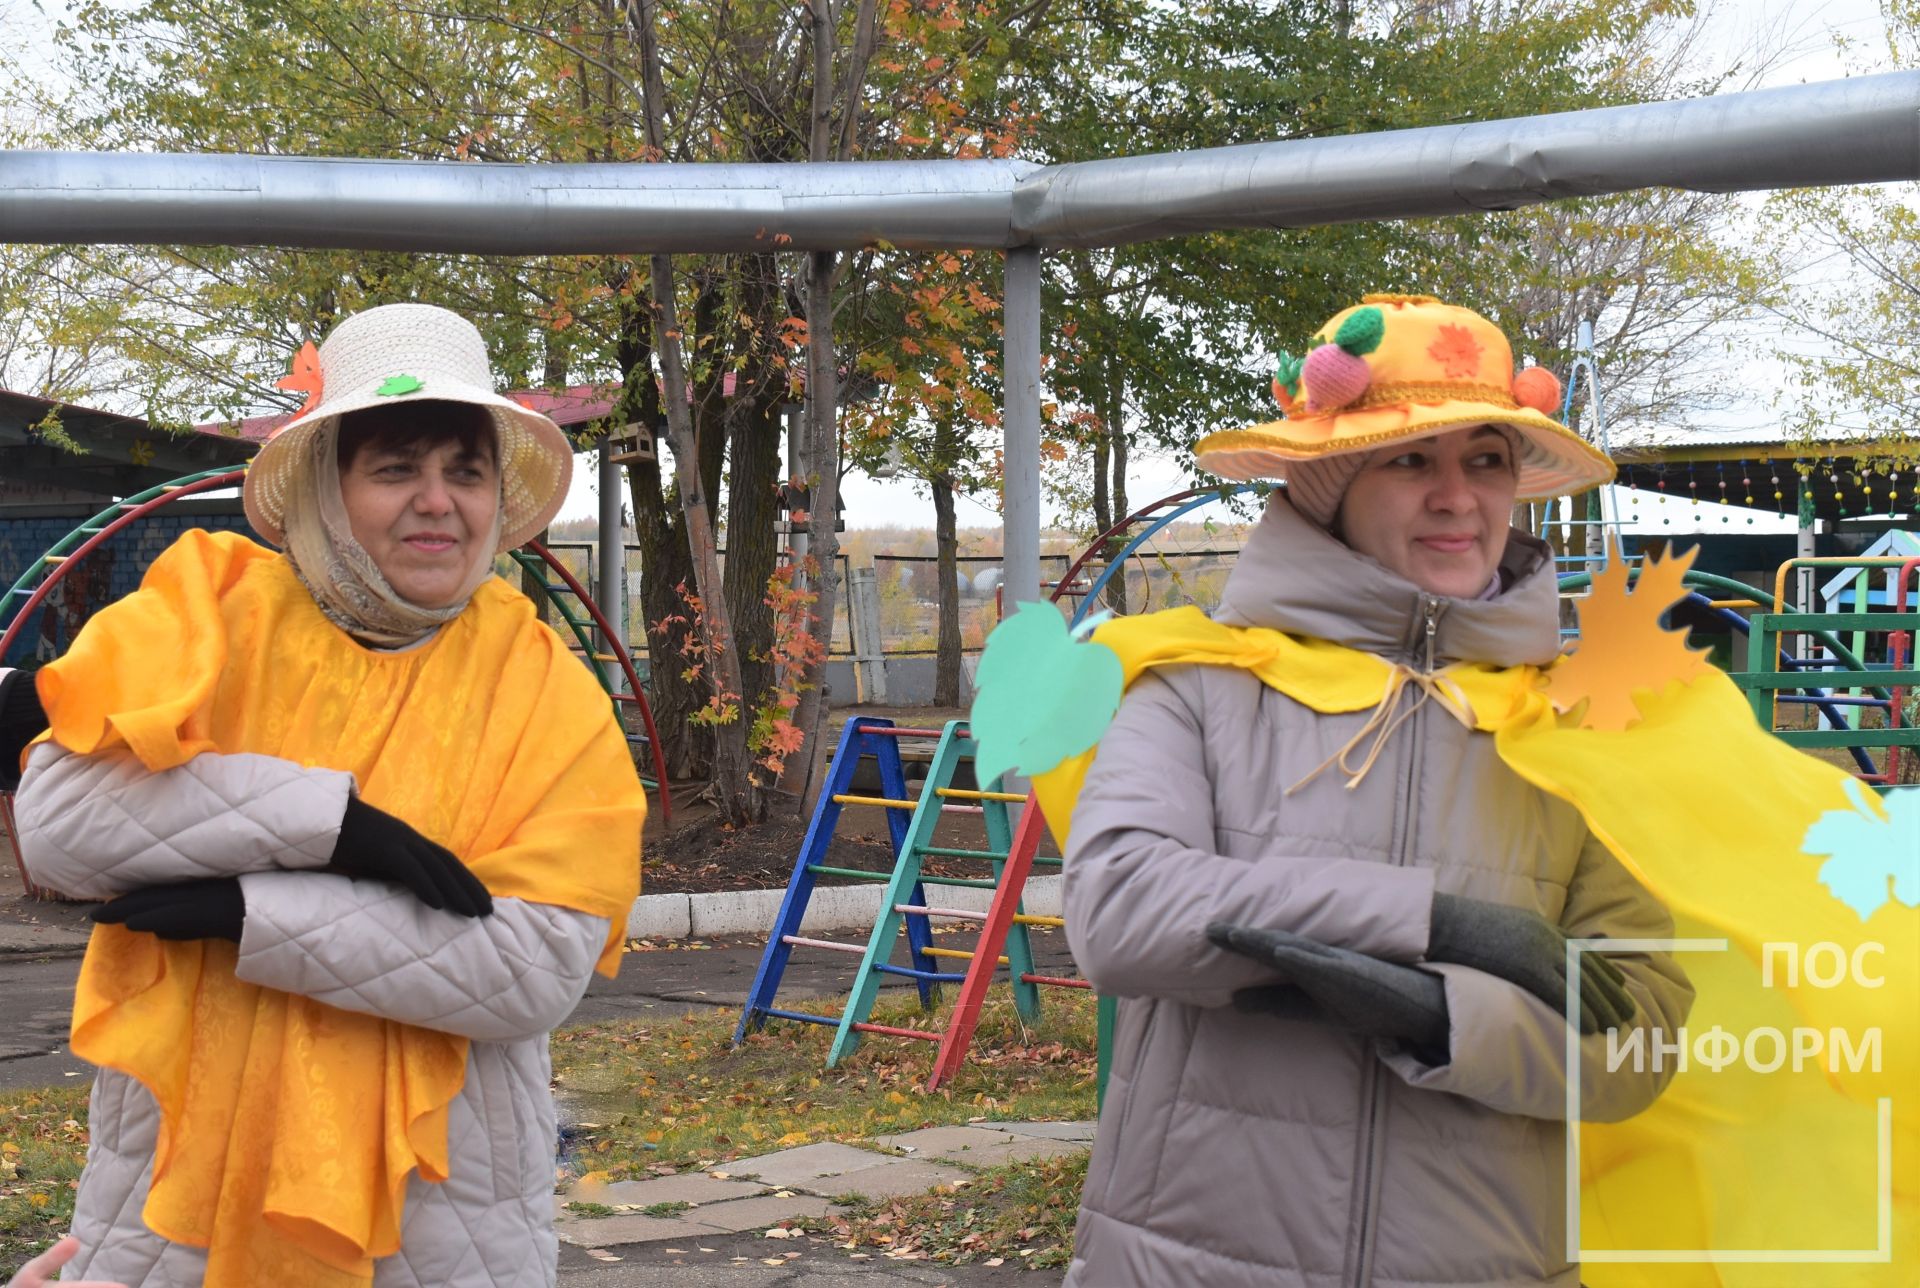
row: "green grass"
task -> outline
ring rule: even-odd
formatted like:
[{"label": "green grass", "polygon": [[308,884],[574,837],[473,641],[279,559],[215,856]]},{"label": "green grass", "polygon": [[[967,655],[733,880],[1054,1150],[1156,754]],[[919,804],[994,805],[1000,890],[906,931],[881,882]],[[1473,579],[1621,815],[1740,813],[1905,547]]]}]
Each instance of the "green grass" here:
[{"label": "green grass", "polygon": [[691,1210],[693,1204],[683,1201],[666,1201],[640,1207],[639,1212],[643,1215],[662,1218],[672,1216],[685,1211]]},{"label": "green grass", "polygon": [[1016,1163],[983,1171],[960,1188],[855,1208],[851,1213],[806,1222],[808,1228],[830,1236],[847,1251],[875,1249],[894,1254],[917,1253],[932,1261],[954,1264],[1016,1262],[1032,1269],[1063,1267],[1071,1258],[1079,1198],[1087,1167],[1087,1155],[1081,1154]]},{"label": "green grass", "polygon": [[52,1244],[70,1225],[78,1178],[84,1162],[87,1144],[87,1087],[83,1085],[0,1093],[0,1277],[10,1276],[21,1264]]},{"label": "green grass", "polygon": [[[552,1045],[557,1089],[565,1115],[581,1123],[570,1162],[573,1175],[603,1182],[671,1172],[820,1141],[863,1142],[877,1136],[972,1121],[1075,1120],[1094,1116],[1094,1000],[1087,993],[1047,990],[1039,1025],[1024,1031],[1009,999],[994,999],[984,1010],[968,1061],[956,1077],[931,1094],[924,1086],[935,1052],[934,1043],[870,1036],[835,1070],[824,1067],[832,1029],[777,1021],[735,1050],[730,1041],[737,1014],[720,1012],[664,1021],[632,1021],[556,1031]],[[903,1027],[938,1028],[946,1013],[923,1014],[915,1001],[888,1001],[876,1010],[875,1021]]]}]

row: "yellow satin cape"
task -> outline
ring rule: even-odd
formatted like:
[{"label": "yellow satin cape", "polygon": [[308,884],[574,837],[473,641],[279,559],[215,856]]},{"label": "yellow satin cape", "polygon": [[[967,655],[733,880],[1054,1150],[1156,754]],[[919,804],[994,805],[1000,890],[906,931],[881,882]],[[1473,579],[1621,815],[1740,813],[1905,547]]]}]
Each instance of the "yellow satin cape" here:
[{"label": "yellow satin cape", "polygon": [[[1432,677],[1522,779],[1578,808],[1592,831],[1676,918],[1678,938],[1704,943],[1676,956],[1697,990],[1688,1026],[1689,1062],[1651,1109],[1623,1124],[1581,1124],[1577,1138],[1581,1204],[1577,1244],[1584,1282],[1592,1287],[1692,1285],[1910,1285],[1920,1281],[1920,911],[1891,900],[1865,922],[1817,880],[1822,859],[1800,850],[1810,825],[1830,811],[1852,811],[1843,771],[1796,751],[1758,726],[1741,692],[1719,671],[1637,696],[1643,719],[1625,732],[1594,732],[1554,712],[1538,668],[1460,664]],[[1119,655],[1127,685],[1154,667],[1192,664],[1240,667],[1300,704],[1327,715],[1372,710],[1405,674],[1378,657],[1310,637],[1217,624],[1193,607],[1106,622],[1091,637]],[[1774,1043],[1761,1038],[1749,1064],[1743,1043],[1762,1029],[1847,1034],[1857,1052],[1877,1030],[1883,1047],[1877,1070],[1829,1049],[1768,1072]],[[1062,846],[1093,750],[1033,777],[1037,798]],[[1865,979],[1822,988],[1795,966],[1796,986],[1787,987],[1785,955],[1768,944],[1814,950],[1819,975],[1832,979],[1833,945],[1849,960],[1865,944]],[[1726,1054],[1717,1032],[1742,1041],[1742,1059],[1712,1070],[1696,1057]]]},{"label": "yellow satin cape", "polygon": [[[361,797],[454,851],[494,894],[565,906],[612,921],[598,969],[612,976],[638,880],[645,797],[604,693],[523,598],[496,579],[479,588],[466,611],[424,645],[400,654],[365,650],[324,619],[283,558],[236,535],[190,531],[153,562],[138,592],[96,613],[64,657],[39,672],[38,688],[58,744],[81,755],[123,745],[158,773],[206,751],[260,753],[354,774]],[[344,1010],[236,979],[236,946],[222,941],[168,942],[114,925],[95,928],[78,983],[70,1044],[78,1056],[136,1077],[155,1097],[162,1117],[144,1222],[168,1240],[209,1249],[207,1285],[228,1288],[278,1284],[333,1288],[370,1282],[374,1259],[398,1250],[405,1183],[411,1171],[438,1182],[448,1175],[447,1108],[464,1081],[467,1039]]]}]

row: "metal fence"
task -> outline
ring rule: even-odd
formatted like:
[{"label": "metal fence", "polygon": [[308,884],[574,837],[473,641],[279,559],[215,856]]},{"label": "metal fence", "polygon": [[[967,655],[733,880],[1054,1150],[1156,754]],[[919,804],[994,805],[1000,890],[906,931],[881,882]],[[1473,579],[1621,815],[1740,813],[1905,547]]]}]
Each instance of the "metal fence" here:
[{"label": "metal fence", "polygon": [[[1164,550],[1143,549],[1132,555],[1110,580],[1125,582],[1127,612],[1138,613],[1191,604],[1210,610],[1217,605],[1227,572],[1238,552],[1230,549]],[[888,656],[932,655],[936,650],[938,634],[938,572],[936,556],[878,555],[874,557],[882,650]],[[1000,616],[997,575],[1002,560],[997,556],[960,556],[957,560],[962,652],[977,653]],[[1064,554],[1041,555],[1043,582],[1049,592],[1071,564],[1071,556]],[[1097,561],[1083,568],[1068,591],[1069,596],[1087,593],[1106,569]]]},{"label": "metal fence", "polygon": [[[641,573],[638,545],[629,542],[625,547],[625,620],[623,624],[629,650],[637,667],[645,672],[644,664],[650,657],[648,634],[641,609]],[[547,548],[590,590],[597,587],[598,543],[589,541],[556,541],[547,543]],[[850,563],[846,555],[838,558],[841,592],[837,597],[831,653],[840,656],[851,655],[852,647],[848,597],[845,591]],[[520,585],[520,569],[504,558],[497,563],[498,570],[511,584]],[[546,623],[557,628],[564,625],[549,603],[540,602],[539,608]],[[725,551],[719,551],[724,572]]]},{"label": "metal fence", "polygon": [[[876,555],[873,562],[882,653],[888,656],[931,656],[938,650],[938,557],[927,555]],[[1107,581],[1124,581],[1126,611],[1137,614],[1191,603],[1209,611],[1217,605],[1225,578],[1238,552],[1232,549],[1168,550],[1143,549],[1134,553]],[[961,645],[964,653],[978,653],[1000,616],[999,575],[1003,560],[995,554],[957,557]],[[641,611],[638,547],[627,545],[626,635],[635,664],[644,674],[651,654]],[[831,653],[838,657],[853,656],[851,562],[842,554]],[[549,542],[548,548],[585,586],[596,586],[597,543],[582,541]],[[1049,591],[1072,563],[1069,554],[1042,554],[1042,575]],[[1086,594],[1107,570],[1096,561],[1081,570],[1068,594]],[[503,558],[498,569],[511,584],[520,585],[521,569]],[[566,635],[560,618],[549,603],[538,604],[544,620]],[[1104,584],[1098,595],[1104,608],[1112,591]]]}]

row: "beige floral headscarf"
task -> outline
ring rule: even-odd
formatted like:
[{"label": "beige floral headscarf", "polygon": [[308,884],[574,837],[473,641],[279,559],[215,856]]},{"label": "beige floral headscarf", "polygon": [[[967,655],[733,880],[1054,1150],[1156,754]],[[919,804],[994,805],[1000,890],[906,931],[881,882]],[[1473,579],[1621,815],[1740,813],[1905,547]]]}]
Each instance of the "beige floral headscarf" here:
[{"label": "beige floral headscarf", "polygon": [[502,508],[496,506],[490,532],[475,545],[474,561],[454,603],[440,609],[424,608],[405,599],[394,590],[369,554],[353,536],[344,503],[337,458],[338,420],[320,426],[311,436],[299,466],[297,485],[289,489],[285,512],[286,557],[326,618],[365,646],[381,649],[403,648],[418,643],[463,612],[471,596],[490,575],[502,528]]}]

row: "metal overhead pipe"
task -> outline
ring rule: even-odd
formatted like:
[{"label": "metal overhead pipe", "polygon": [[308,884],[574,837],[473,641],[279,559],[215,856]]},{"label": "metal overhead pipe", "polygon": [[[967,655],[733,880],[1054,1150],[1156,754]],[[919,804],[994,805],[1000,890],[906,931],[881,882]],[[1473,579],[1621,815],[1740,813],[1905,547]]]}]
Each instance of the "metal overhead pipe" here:
[{"label": "metal overhead pipe", "polygon": [[1475,212],[1654,186],[1726,191],[1920,179],[1920,72],[1904,72],[1714,97],[1534,117],[1035,167],[1008,160],[746,164],[516,165],[208,155],[0,152],[0,242],[226,244],[513,254],[847,250],[884,241],[903,247],[1054,248],[1111,245],[1229,227],[1282,227]]}]

